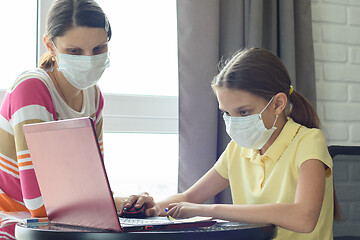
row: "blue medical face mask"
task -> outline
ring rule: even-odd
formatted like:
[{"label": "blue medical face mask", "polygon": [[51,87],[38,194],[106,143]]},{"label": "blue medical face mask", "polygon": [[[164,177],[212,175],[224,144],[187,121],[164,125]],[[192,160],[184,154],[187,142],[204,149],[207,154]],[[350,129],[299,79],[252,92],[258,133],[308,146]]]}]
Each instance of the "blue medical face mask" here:
[{"label": "blue medical face mask", "polygon": [[79,89],[85,89],[95,85],[98,81],[102,75],[105,69],[110,66],[109,52],[91,56],[77,55],[64,54],[60,53],[53,42],[52,42],[55,49],[58,53],[58,57],[57,61],[58,65],[58,71],[62,72],[67,81],[75,87]]},{"label": "blue medical face mask", "polygon": [[234,117],[228,116],[224,114],[223,116],[225,123],[226,127],[226,131],[233,141],[242,147],[246,148],[255,149],[261,149],[271,137],[273,133],[277,128],[275,126],[278,116],[277,114],[272,127],[269,129],[266,128],[263,122],[261,115],[273,100],[274,95],[263,110],[258,114],[254,114],[249,116],[241,117]]}]

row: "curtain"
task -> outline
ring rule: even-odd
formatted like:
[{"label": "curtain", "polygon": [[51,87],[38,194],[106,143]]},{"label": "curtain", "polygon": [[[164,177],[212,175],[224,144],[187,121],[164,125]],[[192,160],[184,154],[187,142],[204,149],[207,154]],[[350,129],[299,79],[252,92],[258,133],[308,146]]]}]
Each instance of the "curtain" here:
[{"label": "curtain", "polygon": [[[316,106],[315,77],[311,19],[311,0],[177,0],[178,25],[179,82],[179,192],[183,192],[192,185],[205,173],[212,167],[230,140],[226,133],[222,118],[218,111],[218,104],[210,86],[212,80],[218,71],[217,67],[220,60],[229,58],[235,51],[247,47],[261,47],[271,51],[280,57],[288,69],[294,88],[306,97]],[[214,202],[231,203],[229,190],[217,196],[208,202]]]}]

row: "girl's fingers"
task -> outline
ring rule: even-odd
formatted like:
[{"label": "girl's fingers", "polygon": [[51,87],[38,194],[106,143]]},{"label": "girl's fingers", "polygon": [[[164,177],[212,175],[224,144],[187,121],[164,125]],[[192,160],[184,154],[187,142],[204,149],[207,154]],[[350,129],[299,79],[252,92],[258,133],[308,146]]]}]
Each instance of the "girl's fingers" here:
[{"label": "girl's fingers", "polygon": [[155,205],[154,207],[146,209],[145,213],[147,217],[156,216],[158,216],[160,211],[159,210]]},{"label": "girl's fingers", "polygon": [[146,192],[145,192],[138,195],[131,195],[125,202],[125,207],[130,207],[134,205],[135,202],[135,208],[139,208],[144,205],[147,207],[151,208],[152,207],[155,205],[154,199]]},{"label": "girl's fingers", "polygon": [[138,195],[132,195],[125,201],[125,205],[124,206],[128,208],[129,208],[138,200],[140,196]]},{"label": "girl's fingers", "polygon": [[136,205],[134,206],[139,207],[140,207],[145,204],[146,206],[151,208],[151,207],[155,205],[154,199],[146,193],[142,193],[137,200]]},{"label": "girl's fingers", "polygon": [[177,217],[174,215],[177,208],[178,203],[177,205],[177,203],[172,203],[174,204],[170,204],[169,203],[168,208],[167,214],[168,216]]}]

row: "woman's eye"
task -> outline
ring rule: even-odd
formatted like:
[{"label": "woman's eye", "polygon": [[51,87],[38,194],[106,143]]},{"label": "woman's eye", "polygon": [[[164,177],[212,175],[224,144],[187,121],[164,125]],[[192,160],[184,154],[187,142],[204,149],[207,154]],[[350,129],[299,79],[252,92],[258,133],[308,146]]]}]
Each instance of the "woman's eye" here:
[{"label": "woman's eye", "polygon": [[95,54],[99,54],[97,53],[101,52],[101,48],[99,47],[95,47],[97,48],[94,48],[93,53]]},{"label": "woman's eye", "polygon": [[79,49],[68,49],[67,52],[72,55],[80,55],[80,53]]},{"label": "woman's eye", "polygon": [[106,45],[102,45],[102,46],[95,47],[93,50],[93,53],[94,55],[99,54],[106,52],[105,48],[106,50]]}]

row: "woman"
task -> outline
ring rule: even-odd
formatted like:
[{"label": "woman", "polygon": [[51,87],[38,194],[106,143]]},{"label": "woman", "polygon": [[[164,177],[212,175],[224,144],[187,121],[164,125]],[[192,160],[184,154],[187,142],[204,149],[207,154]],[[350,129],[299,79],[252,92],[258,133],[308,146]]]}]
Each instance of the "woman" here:
[{"label": "woman", "polygon": [[[111,37],[111,30],[109,22],[105,14],[94,0],[58,0],[53,5],[48,13],[46,33],[43,40],[48,51],[42,57],[39,64],[39,68],[23,72],[7,92],[1,108],[0,123],[0,210],[5,212],[24,211],[30,211],[33,216],[38,217],[46,216],[45,210],[33,168],[30,156],[22,129],[24,124],[82,117],[92,117],[95,123],[98,139],[102,150],[102,139],[103,119],[102,115],[103,99],[101,92],[96,84],[105,69],[109,66],[108,49],[108,42]],[[0,235],[12,239],[14,235],[14,226],[0,228]]]}]

